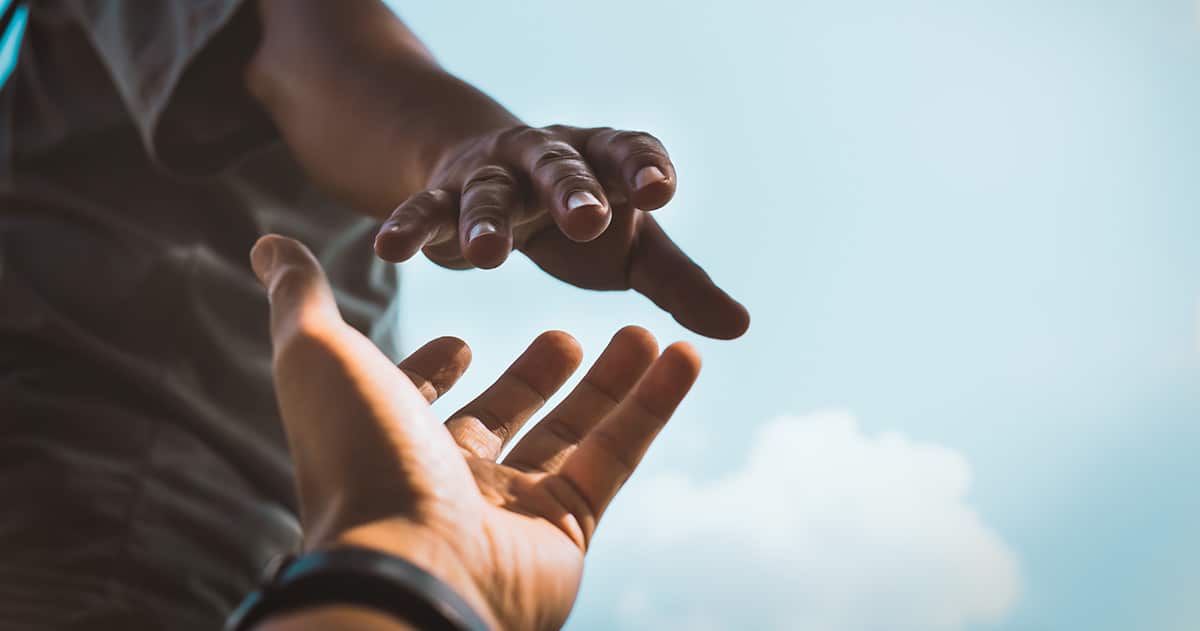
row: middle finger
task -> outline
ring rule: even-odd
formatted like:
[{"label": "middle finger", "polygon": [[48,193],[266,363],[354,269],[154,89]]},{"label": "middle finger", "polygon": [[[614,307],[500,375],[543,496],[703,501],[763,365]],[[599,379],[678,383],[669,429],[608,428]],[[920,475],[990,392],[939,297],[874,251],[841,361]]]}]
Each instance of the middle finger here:
[{"label": "middle finger", "polygon": [[581,351],[577,342],[568,334],[558,331],[550,331],[539,336],[488,389],[453,415],[446,423],[446,427],[459,446],[477,457],[494,460],[498,457],[502,449],[521,427],[565,382],[581,362]]}]

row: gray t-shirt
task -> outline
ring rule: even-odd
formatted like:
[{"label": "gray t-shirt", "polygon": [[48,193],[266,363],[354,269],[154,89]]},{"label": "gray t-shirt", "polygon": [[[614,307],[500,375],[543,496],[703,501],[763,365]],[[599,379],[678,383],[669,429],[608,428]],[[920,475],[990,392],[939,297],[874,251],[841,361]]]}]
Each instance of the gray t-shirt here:
[{"label": "gray t-shirt", "polygon": [[[297,538],[291,472],[273,395],[265,295],[249,269],[248,252],[256,237],[272,231],[298,238],[312,248],[327,269],[346,318],[394,356],[392,301],[397,291],[396,269],[375,259],[371,246],[375,224],[315,191],[242,86],[242,70],[258,39],[253,3],[236,0],[34,0],[17,68],[0,95],[0,503],[0,582],[27,563],[53,569],[55,550],[73,538],[105,541],[109,532],[121,558],[141,567],[126,583],[185,570],[188,584],[161,587],[172,598],[199,598],[214,611],[229,607],[249,585],[248,571]],[[153,607],[141,596],[101,575],[96,588],[123,594],[129,607]],[[82,577],[91,548],[60,564]],[[116,553],[99,544],[98,560]],[[227,579],[230,565],[237,565],[237,580]],[[74,522],[56,517],[73,510]]]}]

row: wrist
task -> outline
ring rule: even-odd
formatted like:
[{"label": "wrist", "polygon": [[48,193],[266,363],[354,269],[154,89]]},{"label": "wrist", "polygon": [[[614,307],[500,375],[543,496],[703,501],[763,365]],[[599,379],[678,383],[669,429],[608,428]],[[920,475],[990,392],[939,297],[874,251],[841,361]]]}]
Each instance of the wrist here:
[{"label": "wrist", "polygon": [[254,627],[254,631],[311,631],[333,629],[352,629],[362,631],[424,631],[392,615],[357,606],[332,604],[308,608],[267,618]]},{"label": "wrist", "polygon": [[359,545],[341,544],[299,555],[280,558],[266,570],[258,589],[247,596],[226,622],[225,631],[247,631],[261,628],[267,620],[284,620],[277,629],[317,628],[317,619],[354,620],[365,619],[374,621],[362,628],[394,629],[408,627],[419,629],[457,629],[461,631],[485,631],[498,629],[493,619],[482,616],[479,607],[463,598],[462,590],[442,580],[449,575],[444,562],[433,564],[441,569],[440,576],[412,562],[412,551],[402,556]]},{"label": "wrist", "polygon": [[490,601],[473,574],[468,570],[464,561],[464,555],[443,537],[439,537],[428,528],[401,520],[393,519],[358,526],[345,531],[329,542],[318,544],[316,548],[331,549],[346,547],[366,548],[401,558],[415,565],[452,588],[492,629],[502,629]]}]

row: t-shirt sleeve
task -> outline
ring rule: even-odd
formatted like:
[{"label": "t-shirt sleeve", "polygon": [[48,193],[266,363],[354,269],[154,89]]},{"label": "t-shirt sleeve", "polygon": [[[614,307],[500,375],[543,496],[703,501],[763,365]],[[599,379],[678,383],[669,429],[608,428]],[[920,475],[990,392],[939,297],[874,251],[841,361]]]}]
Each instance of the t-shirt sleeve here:
[{"label": "t-shirt sleeve", "polygon": [[256,147],[273,140],[277,136],[266,114],[249,95],[244,83],[244,70],[259,41],[260,31],[254,0],[59,0],[72,20],[82,28],[107,69],[153,160],[173,171],[190,174],[214,173]]}]

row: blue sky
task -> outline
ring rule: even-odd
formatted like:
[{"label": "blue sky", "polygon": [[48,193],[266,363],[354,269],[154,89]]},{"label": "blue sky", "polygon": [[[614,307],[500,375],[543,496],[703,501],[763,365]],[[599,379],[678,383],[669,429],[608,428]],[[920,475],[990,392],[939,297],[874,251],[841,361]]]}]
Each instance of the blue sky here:
[{"label": "blue sky", "polygon": [[[1200,467],[1200,247],[1200,7],[1192,0],[1031,1],[895,1],[509,3],[392,1],[393,5],[450,69],[484,89],[532,124],[610,125],[652,131],[665,142],[679,168],[679,196],[658,215],[670,233],[753,313],[752,330],[734,343],[697,339],[636,295],[586,293],[558,284],[519,257],[495,272],[453,273],[419,262],[405,265],[404,329],[409,345],[444,333],[464,337],[475,349],[476,365],[445,405],[448,411],[486,383],[540,331],[555,327],[575,333],[593,359],[611,334],[626,322],[646,325],[662,339],[696,342],[706,360],[702,379],[601,529],[571,629],[640,628],[921,629],[1200,629],[1200,501],[1194,488]],[[747,539],[762,544],[732,555],[713,552]],[[746,525],[724,521],[719,512],[746,514]],[[684,532],[673,542],[654,529]]]}]

